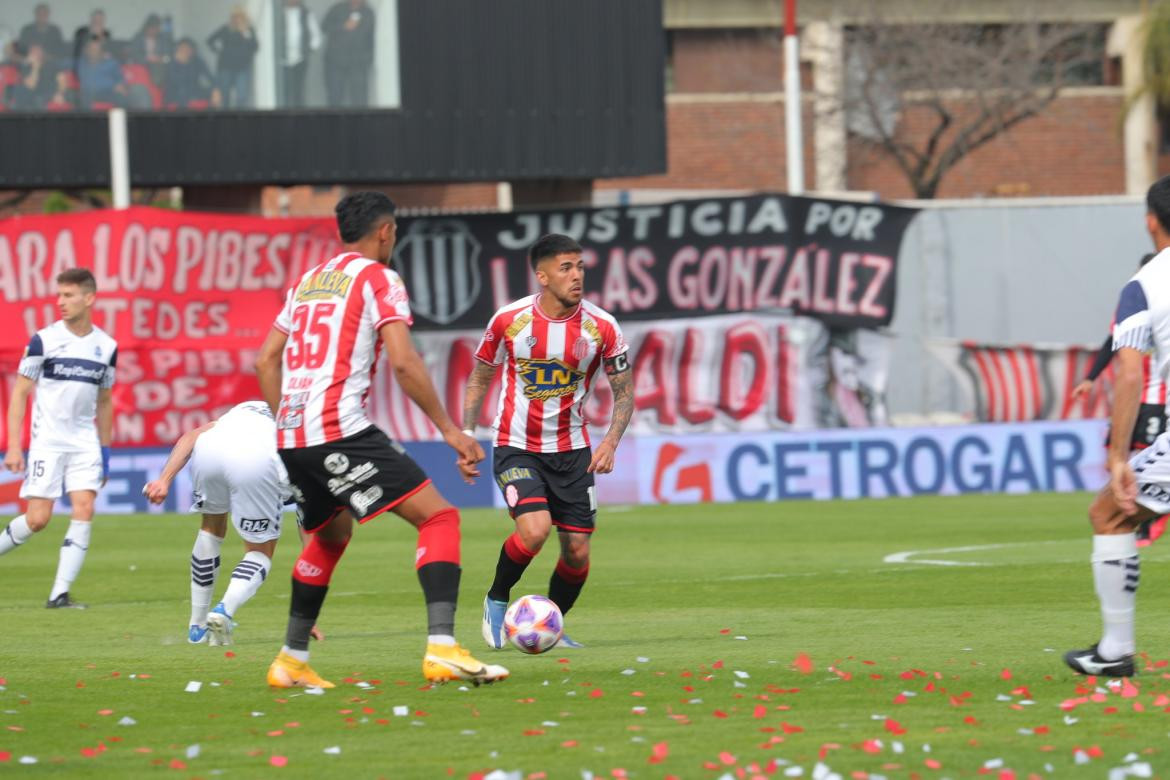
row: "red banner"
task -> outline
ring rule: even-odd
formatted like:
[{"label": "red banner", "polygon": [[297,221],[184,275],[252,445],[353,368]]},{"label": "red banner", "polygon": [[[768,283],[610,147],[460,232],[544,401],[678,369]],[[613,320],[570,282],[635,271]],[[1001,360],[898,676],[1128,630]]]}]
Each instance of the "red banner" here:
[{"label": "red banner", "polygon": [[167,446],[181,433],[211,418],[237,402],[259,396],[253,368],[257,349],[268,331],[291,279],[338,250],[335,222],[330,218],[274,219],[134,208],[123,211],[97,211],[65,216],[34,216],[0,220],[0,366],[6,381],[0,384],[0,404],[6,410],[15,368],[31,334],[57,319],[55,278],[64,268],[83,267],[92,269],[99,289],[93,320],[119,342],[115,405],[115,444],[126,446]]}]

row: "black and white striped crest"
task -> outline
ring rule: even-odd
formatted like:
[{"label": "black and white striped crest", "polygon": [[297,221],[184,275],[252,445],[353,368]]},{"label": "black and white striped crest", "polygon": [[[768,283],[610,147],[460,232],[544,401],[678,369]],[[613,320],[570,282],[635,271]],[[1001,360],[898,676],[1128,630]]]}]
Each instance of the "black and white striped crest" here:
[{"label": "black and white striped crest", "polygon": [[481,247],[464,221],[448,219],[417,219],[412,221],[405,235],[399,240],[394,253],[395,264],[405,279],[410,297],[412,311],[442,325],[450,324],[473,307],[481,289],[481,278],[478,263]]}]

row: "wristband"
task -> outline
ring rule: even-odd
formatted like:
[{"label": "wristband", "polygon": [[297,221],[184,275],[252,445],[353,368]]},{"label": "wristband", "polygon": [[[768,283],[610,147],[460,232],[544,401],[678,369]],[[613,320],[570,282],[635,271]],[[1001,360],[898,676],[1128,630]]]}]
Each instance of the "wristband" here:
[{"label": "wristband", "polygon": [[103,472],[103,478],[109,474],[109,467],[111,450],[110,446],[100,446]]}]

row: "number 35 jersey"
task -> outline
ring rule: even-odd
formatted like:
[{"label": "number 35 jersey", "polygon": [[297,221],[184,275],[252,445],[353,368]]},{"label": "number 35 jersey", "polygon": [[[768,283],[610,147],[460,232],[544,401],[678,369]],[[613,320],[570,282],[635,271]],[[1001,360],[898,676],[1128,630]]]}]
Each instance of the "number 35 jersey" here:
[{"label": "number 35 jersey", "polygon": [[371,426],[364,407],[381,346],[379,331],[384,325],[397,321],[413,324],[406,288],[398,274],[380,263],[355,253],[344,253],[304,273],[292,288],[273,326],[289,336],[282,356],[282,398],[277,417],[277,444],[280,449],[302,448],[332,442],[357,433]]}]

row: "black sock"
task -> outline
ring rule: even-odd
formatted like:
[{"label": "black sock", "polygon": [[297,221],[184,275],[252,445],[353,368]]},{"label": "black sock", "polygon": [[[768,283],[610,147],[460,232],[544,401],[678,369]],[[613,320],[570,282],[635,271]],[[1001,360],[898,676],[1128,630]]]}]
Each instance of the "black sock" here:
[{"label": "black sock", "polygon": [[308,651],[311,629],[315,625],[329,586],[312,585],[301,582],[294,578],[292,582],[292,592],[288,626],[286,632],[286,644],[291,650]]},{"label": "black sock", "polygon": [[523,547],[514,533],[507,538],[502,546],[497,564],[494,580],[488,594],[489,598],[498,601],[509,602],[511,589],[520,579],[535,554]]},{"label": "black sock", "polygon": [[572,570],[562,571],[564,565],[563,561],[559,561],[550,578],[548,592],[548,598],[556,604],[563,615],[567,614],[578,598],[585,583],[585,577]]},{"label": "black sock", "polygon": [[438,561],[426,564],[417,570],[417,575],[424,594],[427,609],[428,633],[432,635],[454,635],[455,616],[461,572],[460,566],[451,562]]}]

